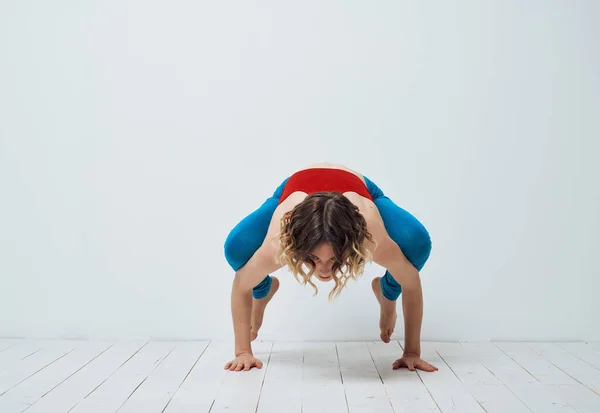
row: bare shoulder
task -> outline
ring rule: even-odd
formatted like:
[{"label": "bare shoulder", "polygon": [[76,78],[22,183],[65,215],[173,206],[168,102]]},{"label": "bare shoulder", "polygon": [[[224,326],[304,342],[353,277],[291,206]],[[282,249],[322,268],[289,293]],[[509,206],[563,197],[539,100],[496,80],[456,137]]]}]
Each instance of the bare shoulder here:
[{"label": "bare shoulder", "polygon": [[386,243],[390,238],[387,232],[382,218],[377,207],[373,201],[358,194],[351,192],[349,192],[344,194],[352,203],[358,207],[359,211],[364,218],[367,224],[367,228],[376,243],[377,247],[372,252],[378,249]]},{"label": "bare shoulder", "polygon": [[[368,246],[372,253],[374,262],[383,267],[388,269],[395,268],[397,269],[406,265],[412,266],[405,256],[398,244],[391,238],[386,229],[382,218],[376,205],[370,200],[360,196],[361,195],[353,194],[357,199],[350,200],[358,206],[359,210],[367,222],[367,228],[376,244]],[[352,198],[352,194],[348,194],[349,198]]]},{"label": "bare shoulder", "polygon": [[367,229],[373,238],[375,245],[370,243],[366,246],[372,253],[374,262],[386,268],[399,264],[408,262],[402,251],[398,245],[390,236],[387,231],[383,220],[376,205],[371,200],[354,193],[346,193],[345,196],[349,198],[352,203],[356,205],[363,216],[367,224]]},{"label": "bare shoulder", "polygon": [[287,212],[292,210],[295,206],[301,202],[306,198],[306,194],[300,192],[296,192],[289,195],[275,210],[271,218],[267,232],[262,245],[260,247],[263,252],[268,253],[272,253],[274,257],[279,245],[278,241],[281,228],[281,221],[283,217]]},{"label": "bare shoulder", "polygon": [[366,220],[368,225],[383,225],[383,220],[381,216],[377,207],[373,201],[361,195],[354,192],[345,192],[344,196],[349,199],[352,203],[358,207],[359,211],[364,217]]},{"label": "bare shoulder", "polygon": [[248,266],[259,270],[267,274],[276,271],[283,266],[277,261],[276,256],[279,246],[279,237],[281,229],[281,221],[286,212],[291,210],[307,196],[301,193],[293,193],[277,207],[272,215],[266,235],[261,245],[248,262]]}]

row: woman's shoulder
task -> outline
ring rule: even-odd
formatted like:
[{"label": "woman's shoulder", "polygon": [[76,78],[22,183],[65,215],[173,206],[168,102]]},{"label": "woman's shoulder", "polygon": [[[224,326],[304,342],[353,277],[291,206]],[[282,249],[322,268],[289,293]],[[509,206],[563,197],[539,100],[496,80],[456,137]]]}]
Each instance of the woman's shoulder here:
[{"label": "woman's shoulder", "polygon": [[296,192],[291,194],[282,202],[276,207],[271,217],[265,240],[272,244],[270,245],[275,245],[280,231],[281,220],[286,213],[290,211],[298,204],[304,200],[307,195],[299,192]]},{"label": "woman's shoulder", "polygon": [[364,218],[366,222],[368,231],[370,232],[377,244],[379,244],[388,237],[387,231],[386,231],[383,219],[376,204],[373,201],[355,193],[346,193],[345,196],[358,208],[359,212]]}]

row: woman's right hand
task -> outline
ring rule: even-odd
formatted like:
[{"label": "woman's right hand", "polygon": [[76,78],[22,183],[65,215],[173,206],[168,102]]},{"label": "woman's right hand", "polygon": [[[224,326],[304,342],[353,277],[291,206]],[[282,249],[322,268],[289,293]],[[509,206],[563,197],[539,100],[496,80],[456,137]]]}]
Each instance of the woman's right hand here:
[{"label": "woman's right hand", "polygon": [[225,365],[224,369],[232,371],[240,371],[242,370],[247,371],[254,367],[258,368],[258,369],[262,368],[263,363],[259,360],[255,358],[252,354],[244,353],[239,355],[233,360],[229,362]]}]

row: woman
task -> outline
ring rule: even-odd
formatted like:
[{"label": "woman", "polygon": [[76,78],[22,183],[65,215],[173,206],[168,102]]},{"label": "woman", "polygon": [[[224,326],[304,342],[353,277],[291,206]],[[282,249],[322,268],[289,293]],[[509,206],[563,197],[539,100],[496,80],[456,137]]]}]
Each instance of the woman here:
[{"label": "woman", "polygon": [[355,279],[362,274],[366,263],[375,262],[387,270],[384,275],[373,280],[372,287],[380,306],[380,336],[383,342],[389,343],[396,321],[396,302],[402,291],[405,326],[404,355],[393,363],[393,368],[407,367],[411,370],[436,371],[435,367],[420,358],[420,335],[423,308],[422,293],[419,273],[429,256],[432,247],[429,234],[416,218],[396,205],[367,177],[344,166],[325,163],[312,165],[287,177],[262,206],[239,222],[227,237],[224,247],[226,260],[236,272],[232,286],[231,307],[235,338],[235,359],[225,364],[225,369],[236,371],[262,367],[262,362],[253,356],[251,342],[256,338],[262,323],[265,308],[279,287],[278,278],[268,275],[286,265],[301,284],[309,284],[318,292],[313,280],[334,284],[329,294],[330,300],[339,294],[349,279]]}]

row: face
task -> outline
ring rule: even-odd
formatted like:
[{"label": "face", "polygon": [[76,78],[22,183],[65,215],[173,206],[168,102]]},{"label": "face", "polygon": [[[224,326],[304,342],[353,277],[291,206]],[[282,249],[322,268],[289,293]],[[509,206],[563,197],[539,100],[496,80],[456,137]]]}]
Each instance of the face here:
[{"label": "face", "polygon": [[333,250],[329,244],[324,243],[311,252],[310,257],[315,264],[315,275],[317,279],[323,282],[327,282],[333,280],[332,273],[332,267],[335,262],[335,256]]}]

